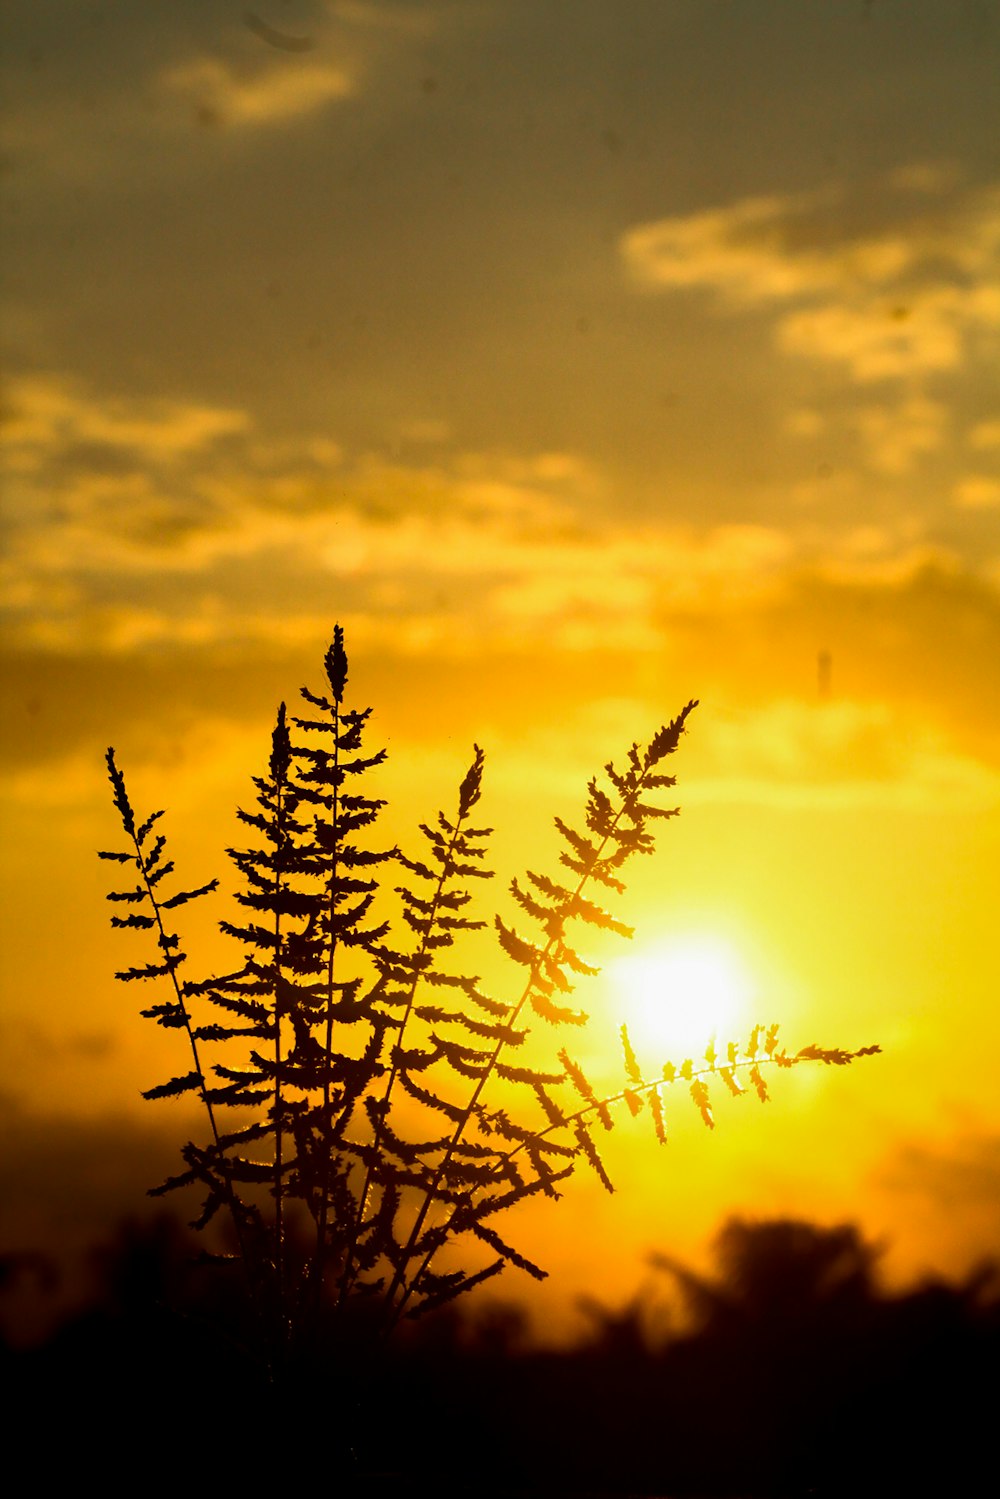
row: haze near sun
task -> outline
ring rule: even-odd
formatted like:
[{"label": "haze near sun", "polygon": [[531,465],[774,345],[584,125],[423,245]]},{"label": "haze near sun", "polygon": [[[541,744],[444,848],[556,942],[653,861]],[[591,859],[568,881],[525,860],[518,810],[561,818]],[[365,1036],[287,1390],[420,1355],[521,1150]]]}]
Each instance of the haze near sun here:
[{"label": "haze near sun", "polygon": [[712,1037],[724,1042],[742,1035],[754,1023],[750,1011],[755,989],[740,954],[724,939],[709,935],[674,938],[609,964],[609,975],[616,1000],[635,1047],[677,1060],[701,1055]]}]

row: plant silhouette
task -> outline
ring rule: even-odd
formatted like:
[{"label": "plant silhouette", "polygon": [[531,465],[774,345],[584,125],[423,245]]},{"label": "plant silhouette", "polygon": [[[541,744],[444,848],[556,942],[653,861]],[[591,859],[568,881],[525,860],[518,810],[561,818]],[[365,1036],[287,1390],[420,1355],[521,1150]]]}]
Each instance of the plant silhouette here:
[{"label": "plant silhouette", "polygon": [[[570,1000],[577,978],[597,972],[578,952],[576,929],[593,927],[632,935],[596,898],[624,891],[622,872],[632,858],[653,852],[652,826],[677,814],[659,798],[676,783],[664,764],[677,749],[695,702],[589,783],[582,829],[556,818],[561,879],[532,871],[509,884],[525,933],[494,916],[495,937],[519,975],[511,998],[498,999],[453,960],[459,941],[486,923],[474,915],[473,892],[492,876],[485,861],[491,829],[473,824],[482,791],[484,753],[477,745],[452,811],[420,826],[420,856],[380,844],[376,829],[385,804],[367,790],[385,751],[366,747],[370,710],[345,707],[348,665],[339,625],[325,657],[326,691],[302,690],[304,717],[278,710],[266,773],[254,777],[255,806],[238,812],[247,843],[227,851],[241,879],[239,920],[219,922],[242,955],[232,971],[191,979],[174,921],[179,909],[216,891],[218,880],[168,893],[174,872],[157,812],[139,821],[112,749],[106,761],[127,848],[100,853],[138,878],[107,897],[128,909],[112,925],[149,934],[158,949],[151,960],[117,973],[122,982],[156,983],[165,994],[141,1013],[178,1036],[186,1068],[143,1094],[148,1100],[197,1094],[206,1116],[207,1140],[182,1147],[184,1169],[153,1189],[153,1196],[188,1187],[200,1190],[199,1229],[223,1214],[256,1319],[262,1354],[274,1380],[322,1333],[378,1340],[406,1318],[449,1302],[511,1266],[539,1279],[546,1273],[509,1242],[495,1225],[537,1193],[554,1197],[582,1161],[612,1190],[594,1132],[612,1128],[616,1111],[648,1112],[657,1138],[665,1142],[664,1107],[667,1093],[683,1088],[711,1127],[710,1084],[767,1099],[766,1069],[812,1061],[841,1066],[878,1050],[808,1047],[789,1053],[772,1025],[697,1058],[678,1058],[646,1076],[622,1027],[623,1078],[618,1091],[600,1097],[566,1046],[543,1068],[524,1045],[533,1019],[557,1031],[586,1023]],[[401,935],[392,934],[378,902],[395,894],[401,905]]]}]

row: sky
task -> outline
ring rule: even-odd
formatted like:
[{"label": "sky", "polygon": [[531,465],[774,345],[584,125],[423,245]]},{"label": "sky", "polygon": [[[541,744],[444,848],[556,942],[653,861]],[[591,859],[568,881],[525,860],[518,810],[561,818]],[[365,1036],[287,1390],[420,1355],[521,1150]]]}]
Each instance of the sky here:
[{"label": "sky", "polygon": [[[111,975],[122,962],[94,850],[114,836],[102,754],[114,742],[138,804],[168,808],[170,838],[193,880],[224,873],[236,808],[264,760],[276,704],[319,676],[334,622],[345,626],[353,690],[390,752],[384,779],[396,839],[453,798],[475,742],[484,745],[500,904],[510,875],[557,860],[551,816],[577,816],[590,774],[698,698],[677,762],[681,809],[624,897],[634,954],[653,963],[696,945],[725,955],[744,989],[740,1022],[779,1021],[788,1044],[883,1045],[851,1070],[803,1068],[776,1083],[769,1106],[733,1099],[710,1135],[682,1098],[666,1153],[627,1124],[614,1137],[616,1196],[581,1178],[555,1214],[526,1214],[524,1235],[555,1273],[543,1316],[599,1284],[624,1295],[652,1248],[699,1254],[728,1212],[856,1220],[881,1241],[895,1274],[959,1273],[1000,1246],[1000,1105],[989,1059],[999,1041],[996,928],[1000,851],[1000,14],[989,0],[666,0],[258,1],[256,7],[185,0],[13,0],[2,27],[3,687],[0,1092],[5,1238],[91,1230],[136,1205],[187,1121],[140,1102],[162,1042]],[[634,995],[610,946],[590,994],[597,1070]]]}]

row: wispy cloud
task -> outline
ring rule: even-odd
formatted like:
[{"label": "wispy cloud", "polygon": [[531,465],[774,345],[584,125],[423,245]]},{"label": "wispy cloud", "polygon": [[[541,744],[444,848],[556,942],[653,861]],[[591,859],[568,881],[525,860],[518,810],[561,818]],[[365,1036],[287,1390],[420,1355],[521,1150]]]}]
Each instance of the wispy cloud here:
[{"label": "wispy cloud", "polygon": [[776,335],[779,347],[789,354],[842,366],[858,384],[956,369],[961,364],[969,339],[981,330],[1000,330],[1000,286],[988,283],[971,287],[925,285],[916,291],[911,302],[902,303],[892,297],[893,286],[889,282],[881,289],[861,286],[843,302],[830,302],[789,314],[778,321]]},{"label": "wispy cloud", "polygon": [[60,453],[102,448],[129,451],[137,461],[162,462],[199,452],[223,436],[248,431],[250,420],[244,411],[185,402],[98,399],[81,392],[70,380],[46,375],[31,375],[10,381],[6,397],[6,411],[0,431],[0,442],[5,462],[20,471],[34,470]]},{"label": "wispy cloud", "polygon": [[967,475],[958,482],[954,491],[954,498],[956,505],[963,509],[972,510],[994,509],[1000,507],[1000,478],[990,475],[976,473]]},{"label": "wispy cloud", "polygon": [[852,807],[943,812],[988,810],[1000,807],[1000,769],[964,751],[923,716],[889,703],[850,701],[820,703],[787,700],[772,702],[755,711],[704,715],[699,727],[707,767],[689,787],[688,800],[836,810]]},{"label": "wispy cloud", "polygon": [[280,124],[315,113],[355,92],[356,80],[348,68],[298,57],[274,59],[271,55],[251,66],[234,64],[207,55],[170,68],[160,78],[162,89],[192,105],[204,122],[241,127],[258,127]]},{"label": "wispy cloud", "polygon": [[990,420],[976,424],[969,435],[970,444],[975,448],[982,450],[1000,450],[1000,420]]},{"label": "wispy cloud", "polygon": [[913,395],[894,405],[885,403],[862,406],[852,419],[864,443],[871,468],[892,475],[906,475],[913,471],[922,455],[936,452],[942,448],[947,438],[949,413],[943,402],[929,400],[926,396]]},{"label": "wispy cloud", "polygon": [[467,6],[464,0],[461,7],[440,4],[387,3],[382,0],[327,0],[327,9],[334,18],[349,25],[380,31],[398,32],[407,35],[424,35],[437,29],[446,14],[460,15]]},{"label": "wispy cloud", "polygon": [[950,188],[948,175],[917,167],[887,183],[878,216],[888,228],[850,228],[860,209],[843,189],[748,198],[726,206],[635,226],[620,241],[623,260],[638,285],[660,290],[701,290],[713,294],[722,311],[774,308],[776,343],[785,353],[841,366],[855,382],[863,383],[956,368],[976,334],[1000,331],[1000,190],[993,187],[939,197]]},{"label": "wispy cloud", "polygon": [[[680,615],[729,617],[774,603],[806,571],[839,583],[897,588],[931,562],[951,559],[908,514],[862,522],[848,512],[824,518],[807,507],[781,523],[698,522],[683,515],[623,518],[612,479],[575,451],[496,453],[417,445],[405,460],[352,451],[328,436],[270,439],[240,410],[195,403],[99,397],[65,380],[37,375],[11,385],[9,418],[0,446],[6,467],[8,543],[0,580],[13,638],[41,649],[132,651],[166,639],[192,644],[239,640],[310,638],[334,580],[345,609],[380,614],[412,649],[446,649],[461,612],[464,638],[521,648],[543,629],[552,648],[656,651],[667,620]],[[946,420],[939,405],[916,395],[897,406],[872,403],[854,418],[875,466],[897,476],[941,442]],[[965,488],[955,504],[985,508],[993,490]]]}]

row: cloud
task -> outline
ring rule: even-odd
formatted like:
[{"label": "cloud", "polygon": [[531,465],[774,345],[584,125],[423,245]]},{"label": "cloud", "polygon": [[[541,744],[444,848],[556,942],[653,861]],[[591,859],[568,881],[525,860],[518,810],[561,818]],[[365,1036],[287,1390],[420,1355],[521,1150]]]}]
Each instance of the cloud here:
[{"label": "cloud", "polygon": [[750,197],[732,205],[685,216],[667,218],[633,228],[624,235],[620,248],[629,269],[639,282],[651,287],[711,289],[729,303],[752,305],[813,294],[838,284],[848,267],[821,247],[793,249],[788,241],[790,224],[823,204],[823,194]]},{"label": "cloud", "polygon": [[249,429],[248,414],[235,409],[166,401],[98,399],[82,394],[71,381],[56,376],[38,375],[16,378],[9,383],[3,424],[0,428],[0,446],[5,462],[21,471],[37,469],[56,452],[105,449],[126,450],[138,461],[161,462],[199,452],[220,438]]},{"label": "cloud", "polygon": [[[253,429],[245,412],[192,404],[99,399],[55,377],[37,376],[14,383],[3,448],[10,485],[10,542],[1,575],[7,607],[36,644],[99,638],[109,650],[138,648],[168,633],[193,642],[250,630],[294,601],[289,617],[312,620],[332,577],[364,589],[371,598],[409,600],[416,616],[449,618],[460,600],[475,628],[489,621],[500,636],[554,626],[561,617],[579,644],[608,632],[634,643],[648,634],[649,610],[667,597],[686,607],[734,607],[775,587],[794,547],[778,529],[755,525],[622,524],[607,503],[607,480],[578,453],[555,449],[521,454],[460,451],[434,454],[435,461],[392,462],[371,453],[348,454],[330,439],[272,443]],[[452,606],[442,611],[429,600],[434,587],[448,592]],[[246,590],[249,569],[267,566]]]},{"label": "cloud", "polygon": [[703,715],[698,729],[707,767],[689,782],[689,801],[751,803],[787,808],[865,808],[916,811],[984,811],[1000,808],[1000,769],[960,750],[947,735],[904,707],[883,702],[845,701],[831,703],[778,700],[758,710]]},{"label": "cloud", "polygon": [[[802,579],[894,597],[930,566],[958,576],[959,562],[907,509],[875,511],[858,479],[842,503],[827,494],[778,523],[684,521],[688,500],[660,516],[624,511],[613,478],[579,452],[555,448],[517,453],[403,446],[394,461],[309,432],[274,439],[239,410],[189,402],[107,399],[51,375],[14,384],[5,441],[8,544],[0,568],[0,590],[12,647],[52,655],[143,656],[154,650],[292,651],[326,634],[332,593],[358,644],[392,654],[527,651],[543,636],[552,649],[578,654],[593,649],[655,659],[680,629],[731,631],[794,598]],[[949,431],[942,406],[914,393],[901,403],[871,402],[853,418],[873,466],[893,477],[907,474]],[[990,558],[979,555],[972,571],[989,576]]]},{"label": "cloud", "polygon": [[863,440],[871,467],[877,471],[892,475],[905,475],[913,471],[922,455],[938,451],[945,443],[949,413],[946,405],[915,394],[896,405],[871,405],[860,408],[852,420]]},{"label": "cloud", "polygon": [[1000,478],[983,474],[970,474],[959,481],[954,490],[954,499],[957,506],[963,509],[973,510],[994,509],[1000,507]]},{"label": "cloud", "polygon": [[121,1216],[145,1211],[147,1188],[176,1168],[177,1149],[164,1127],[133,1114],[94,1118],[37,1114],[16,1109],[6,1109],[0,1143],[0,1225],[6,1245],[46,1248],[80,1244],[95,1234],[106,1232]]},{"label": "cloud", "polygon": [[409,420],[401,425],[399,435],[402,440],[416,444],[437,445],[447,443],[453,436],[449,423],[443,419],[427,418]]},{"label": "cloud", "polygon": [[37,1022],[23,1017],[15,1018],[0,1019],[0,1048],[2,1052],[4,1069],[10,1072],[12,1081],[24,1076],[35,1066],[56,1059],[79,1059],[85,1061],[105,1058],[115,1049],[117,1042],[111,1032],[104,1030],[79,1030],[59,1034]]},{"label": "cloud", "polygon": [[[409,3],[401,4],[378,0],[327,0],[327,7],[334,18],[347,24],[367,29],[421,36],[438,29],[446,8],[440,4],[425,5]],[[460,15],[463,8],[451,6],[451,15]]]},{"label": "cloud", "polygon": [[319,62],[272,58],[256,59],[253,67],[235,65],[206,55],[168,69],[161,75],[160,84],[166,92],[194,106],[203,121],[238,127],[258,127],[280,124],[315,113],[355,93],[356,81],[347,69]]},{"label": "cloud", "polygon": [[943,1139],[917,1139],[901,1142],[876,1172],[872,1183],[896,1200],[893,1217],[903,1214],[914,1238],[927,1245],[937,1258],[968,1267],[987,1253],[995,1256],[1000,1248],[1000,1133],[970,1124]]},{"label": "cloud", "polygon": [[913,1141],[902,1144],[894,1157],[884,1168],[884,1180],[898,1189],[930,1195],[942,1206],[953,1208],[971,1204],[991,1208],[1000,1235],[1000,1134],[966,1132],[957,1139],[932,1143]]},{"label": "cloud", "polygon": [[969,441],[974,448],[982,450],[1000,449],[1000,420],[989,420],[976,425],[969,434]]},{"label": "cloud", "polygon": [[785,353],[841,366],[859,383],[956,368],[981,332],[993,337],[1000,328],[1000,279],[996,269],[1000,244],[1000,189],[992,187],[948,194],[948,175],[914,169],[886,185],[877,215],[890,227],[850,227],[867,209],[840,190],[746,198],[731,205],[636,226],[621,237],[620,253],[636,284],[651,290],[700,290],[714,294],[721,311],[774,309],[776,343]]},{"label": "cloud", "polygon": [[858,383],[953,370],[962,363],[970,334],[979,328],[1000,329],[1000,287],[987,286],[974,288],[924,287],[909,306],[881,296],[852,293],[849,301],[829,303],[787,315],[777,323],[777,344],[785,353],[844,366]]},{"label": "cloud", "polygon": [[785,423],[785,430],[791,436],[804,439],[814,438],[822,434],[826,428],[827,420],[822,414],[814,409],[802,407],[796,409],[790,413]]}]

